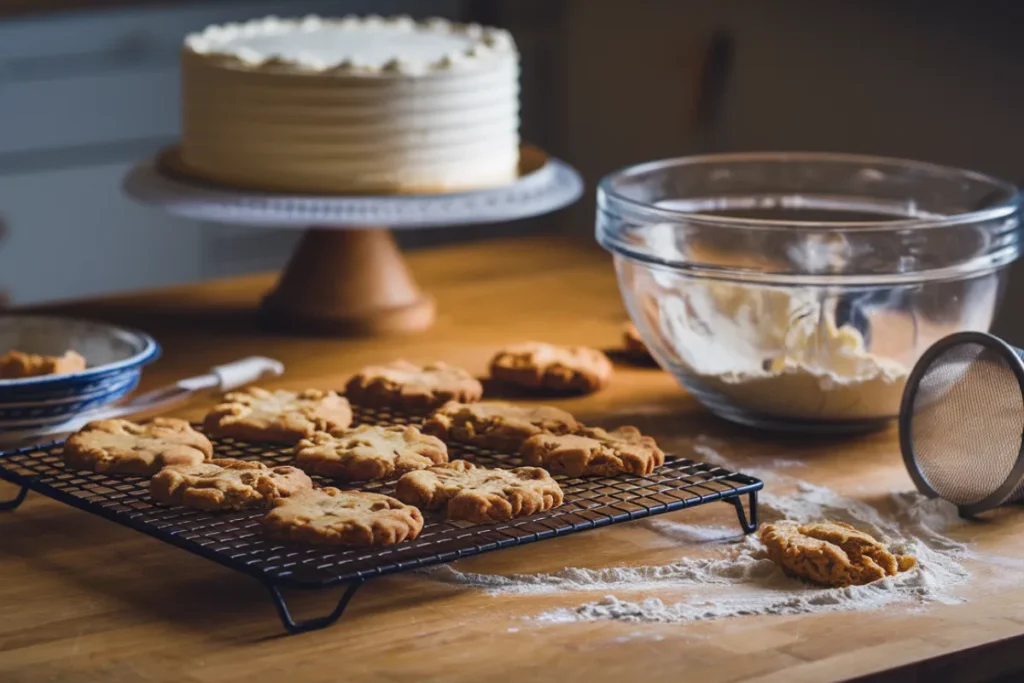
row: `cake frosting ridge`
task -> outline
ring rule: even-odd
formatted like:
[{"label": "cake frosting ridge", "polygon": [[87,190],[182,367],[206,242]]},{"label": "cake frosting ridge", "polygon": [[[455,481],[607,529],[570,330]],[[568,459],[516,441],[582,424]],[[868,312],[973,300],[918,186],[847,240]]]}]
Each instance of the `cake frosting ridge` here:
[{"label": "cake frosting ridge", "polygon": [[441,192],[504,184],[516,178],[519,146],[519,62],[514,40],[505,30],[433,19],[417,22],[408,17],[323,18],[313,16],[296,19],[269,17],[244,23],[213,26],[186,37],[182,53],[183,130],[180,160],[192,173],[217,182],[256,189],[317,193],[366,193]]}]

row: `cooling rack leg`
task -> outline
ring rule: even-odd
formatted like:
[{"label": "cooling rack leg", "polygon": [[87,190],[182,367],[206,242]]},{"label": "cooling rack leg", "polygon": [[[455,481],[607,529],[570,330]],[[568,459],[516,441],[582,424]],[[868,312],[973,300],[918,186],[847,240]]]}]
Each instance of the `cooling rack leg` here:
[{"label": "cooling rack leg", "polygon": [[353,581],[343,594],[334,610],[328,615],[297,622],[293,619],[279,587],[271,584],[267,585],[282,623],[289,634],[297,634],[324,628],[336,622],[342,615],[350,601],[364,581]]},{"label": "cooling rack leg", "polygon": [[736,509],[737,515],[741,526],[746,534],[753,533],[758,528],[757,492],[755,491],[748,494],[749,519],[743,505],[742,497],[737,497],[730,499]]},{"label": "cooling rack leg", "polygon": [[0,511],[5,510],[13,510],[19,506],[25,499],[29,490],[27,486],[22,486],[18,494],[12,499],[8,501],[0,501]]}]

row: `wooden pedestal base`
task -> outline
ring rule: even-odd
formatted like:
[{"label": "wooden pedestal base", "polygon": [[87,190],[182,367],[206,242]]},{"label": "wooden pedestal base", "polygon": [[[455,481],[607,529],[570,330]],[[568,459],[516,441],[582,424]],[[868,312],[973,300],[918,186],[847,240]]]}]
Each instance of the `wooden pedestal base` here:
[{"label": "wooden pedestal base", "polygon": [[432,325],[435,315],[434,302],[418,290],[389,229],[310,229],[300,243],[275,288],[263,300],[262,313],[269,324],[276,328],[351,336],[363,336],[408,333],[425,330]]}]

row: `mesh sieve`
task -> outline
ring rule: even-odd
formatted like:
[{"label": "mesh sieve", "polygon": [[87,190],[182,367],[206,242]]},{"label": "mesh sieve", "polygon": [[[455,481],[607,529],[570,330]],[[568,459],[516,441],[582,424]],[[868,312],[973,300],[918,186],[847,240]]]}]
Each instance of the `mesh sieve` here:
[{"label": "mesh sieve", "polygon": [[903,397],[899,421],[901,450],[905,464],[918,489],[926,495],[942,498],[958,506],[963,515],[972,515],[1020,499],[1024,494],[1024,455],[1022,451],[1024,420],[1024,352],[989,334],[977,332],[960,332],[942,339],[925,352],[909,377]]}]

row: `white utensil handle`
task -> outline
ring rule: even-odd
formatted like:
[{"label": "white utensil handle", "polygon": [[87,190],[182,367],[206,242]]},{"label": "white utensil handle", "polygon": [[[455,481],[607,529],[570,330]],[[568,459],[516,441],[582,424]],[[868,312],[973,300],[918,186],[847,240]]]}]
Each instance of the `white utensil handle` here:
[{"label": "white utensil handle", "polygon": [[266,376],[280,376],[284,371],[284,366],[281,362],[267,357],[254,356],[211,368],[211,373],[217,376],[219,383],[218,388],[223,391],[228,391],[249,384]]},{"label": "white utensil handle", "polygon": [[268,376],[280,376],[284,371],[284,364],[274,359],[256,356],[213,367],[208,374],[188,378],[135,397],[124,404],[102,407],[74,417],[63,423],[42,429],[0,433],[0,442],[5,444],[28,439],[38,441],[39,437],[60,435],[76,431],[92,420],[118,418],[144,411],[152,411],[178,403],[192,395],[208,389],[227,391],[243,386]]}]

